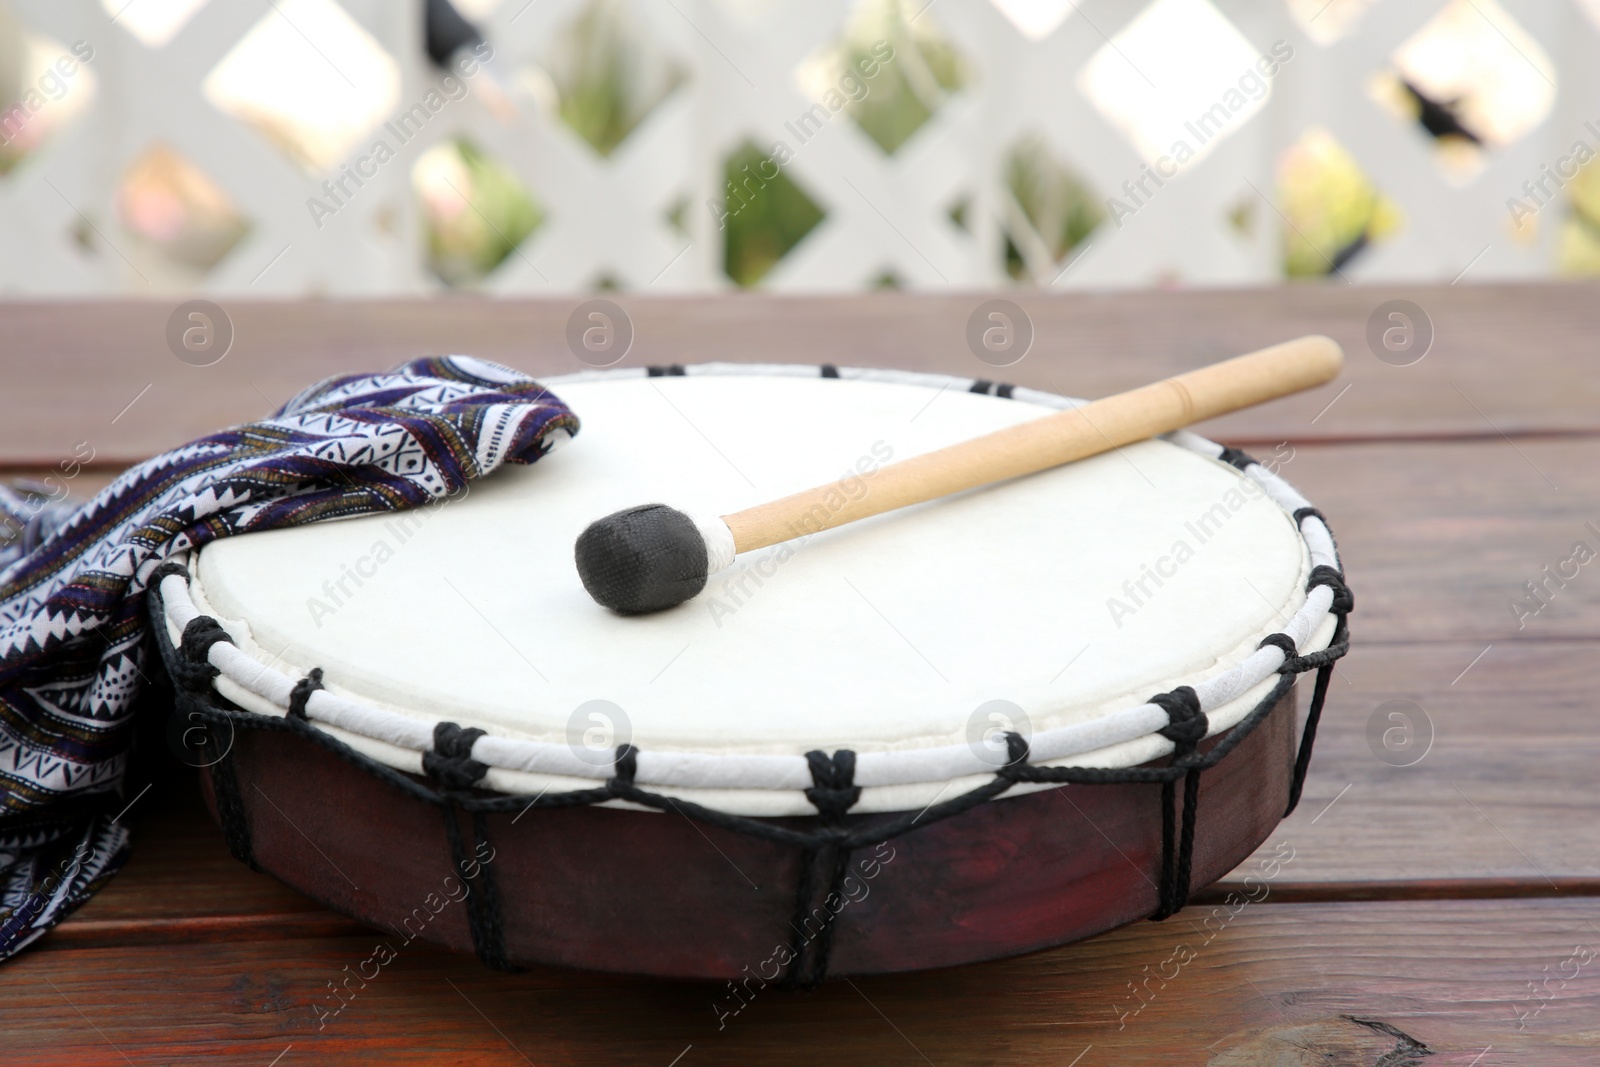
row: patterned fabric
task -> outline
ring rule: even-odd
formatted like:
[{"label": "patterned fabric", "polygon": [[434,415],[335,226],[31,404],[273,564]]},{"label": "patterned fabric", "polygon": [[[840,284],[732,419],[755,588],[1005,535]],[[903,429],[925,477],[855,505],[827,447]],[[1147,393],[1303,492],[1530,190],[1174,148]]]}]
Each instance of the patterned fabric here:
[{"label": "patterned fabric", "polygon": [[109,879],[128,855],[128,832],[118,823],[134,705],[153,667],[143,596],[150,574],[165,558],[221,537],[410,507],[453,493],[504,462],[531,463],[577,431],[579,421],[559,399],[522,374],[466,356],[419,360],[385,374],[332,378],[299,394],[271,418],[208,436],[130,469],[80,509],[52,502],[39,491],[0,490],[0,527],[12,535],[0,551],[0,961],[44,933]]}]

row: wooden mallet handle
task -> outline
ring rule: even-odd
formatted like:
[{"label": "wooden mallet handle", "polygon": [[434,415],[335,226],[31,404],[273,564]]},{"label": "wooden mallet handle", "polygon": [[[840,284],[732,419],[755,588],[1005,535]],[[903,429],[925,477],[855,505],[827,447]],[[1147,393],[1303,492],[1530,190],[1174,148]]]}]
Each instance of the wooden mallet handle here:
[{"label": "wooden mallet handle", "polygon": [[[1306,336],[1030,421],[882,467],[870,478],[868,491],[853,499],[834,482],[721,517],[732,534],[736,553],[747,552],[885,512],[1058,466],[1263,402],[1327,383],[1339,374],[1343,356],[1338,344],[1326,336]],[[846,500],[844,507],[829,507],[827,498]]]},{"label": "wooden mallet handle", "polygon": [[1325,336],[1307,336],[1068,410],[1064,410],[880,468],[868,481],[868,491],[853,498],[838,481],[718,518],[693,517],[662,504],[642,505],[599,519],[584,531],[574,548],[577,567],[585,587],[599,603],[623,614],[641,614],[673,606],[700,593],[709,575],[732,563],[734,556],[875,515],[1065,464],[1259,403],[1325,384],[1338,374],[1343,358],[1339,345]]}]

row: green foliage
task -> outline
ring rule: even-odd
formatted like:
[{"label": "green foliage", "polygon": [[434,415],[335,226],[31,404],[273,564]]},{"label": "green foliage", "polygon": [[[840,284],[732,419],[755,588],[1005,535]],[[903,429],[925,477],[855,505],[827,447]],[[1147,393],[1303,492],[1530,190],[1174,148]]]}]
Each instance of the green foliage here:
[{"label": "green foliage", "polygon": [[442,147],[456,155],[466,183],[465,187],[452,180],[459,198],[465,196],[466,210],[441,211],[433,207],[426,211],[429,266],[446,284],[456,287],[473,284],[492,272],[544,221],[543,211],[508,168],[485,155],[469,140],[457,139]]},{"label": "green foliage", "polygon": [[781,170],[770,180],[761,175],[772,173],[777,164],[748,141],[728,157],[725,167],[724,270],[740,287],[754,287],[766,273],[824,218],[824,213],[811,198]]},{"label": "green foliage", "polygon": [[[864,0],[841,49],[836,72],[861,71],[863,63],[879,67],[876,75],[868,81],[869,91],[862,99],[848,103],[847,111],[862,129],[889,155],[895,152],[940,108],[946,95],[964,87],[970,79],[964,62],[951,44],[938,31],[931,17],[917,18],[918,12],[903,0]],[[884,62],[872,49],[882,41],[893,48],[892,58]]]},{"label": "green foliage", "polygon": [[1600,277],[1600,160],[1582,165],[1568,189],[1572,212],[1560,223],[1558,247],[1558,268],[1563,275],[1578,277]]},{"label": "green foliage", "polygon": [[1283,154],[1278,175],[1281,209],[1286,221],[1283,231],[1285,275],[1291,278],[1325,276],[1367,244],[1383,239],[1401,227],[1402,219],[1398,206],[1375,187],[1356,161],[1327,131],[1313,127]]},{"label": "green foliage", "polygon": [[[1052,263],[1059,262],[1104,220],[1104,211],[1090,188],[1069,169],[1054,159],[1042,137],[1024,138],[1007,158],[1006,177],[1008,188]],[[1027,280],[1030,276],[1026,263],[1013,238],[1008,237],[1006,245],[1007,271],[1014,279]]]},{"label": "green foliage", "polygon": [[559,95],[559,116],[603,156],[609,156],[660,102],[686,79],[682,69],[654,49],[620,0],[591,0],[561,36],[559,60],[551,66]]}]

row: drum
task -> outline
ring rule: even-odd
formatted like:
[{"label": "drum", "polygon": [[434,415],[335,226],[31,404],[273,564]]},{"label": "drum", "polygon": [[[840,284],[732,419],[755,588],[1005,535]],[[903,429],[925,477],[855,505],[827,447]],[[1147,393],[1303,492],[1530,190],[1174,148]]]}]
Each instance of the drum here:
[{"label": "drum", "polygon": [[[829,367],[706,365],[587,373],[547,382],[582,418],[582,433],[538,465],[503,469],[426,508],[220,540],[161,569],[150,601],[182,721],[204,741],[206,793],[234,854],[330,907],[381,930],[379,953],[419,940],[474,952],[495,968],[541,963],[641,974],[805,985],[835,975],[938,967],[1036,950],[1172,911],[1256,850],[1297,800],[1333,661],[1347,649],[1348,593],[1324,518],[1267,465],[1185,432],[741,556],[697,598],[656,616],[618,617],[589,600],[573,567],[573,541],[593,518],[649,500],[716,515],[841,477],[840,494],[870,493],[882,465],[1047,413],[1075,401],[991,382]],[[1304,726],[1297,719],[1295,677],[1316,674]]]}]

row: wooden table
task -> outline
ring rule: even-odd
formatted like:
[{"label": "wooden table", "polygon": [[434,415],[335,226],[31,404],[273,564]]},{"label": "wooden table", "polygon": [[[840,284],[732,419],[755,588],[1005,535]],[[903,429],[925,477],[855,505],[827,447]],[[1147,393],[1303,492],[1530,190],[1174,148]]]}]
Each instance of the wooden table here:
[{"label": "wooden table", "polygon": [[[814,994],[765,993],[718,1031],[712,987],[548,970],[505,977],[464,958],[413,946],[321,1031],[311,1005],[370,948],[371,934],[229,859],[187,776],[167,781],[133,804],[135,858],[107,889],[35,948],[0,968],[0,1063],[40,1065],[92,1063],[677,1064],[1315,1064],[1592,1064],[1600,1060],[1600,697],[1600,564],[1584,567],[1534,615],[1519,619],[1509,603],[1583,541],[1600,549],[1600,286],[1556,285],[1390,290],[1323,285],[1257,291],[1013,297],[1031,316],[1038,338],[1022,363],[985,375],[1092,397],[1302,333],[1327,332],[1347,347],[1349,368],[1339,384],[1205,426],[1210,436],[1265,454],[1286,442],[1284,473],[1330,516],[1356,593],[1355,647],[1338,672],[1303,804],[1267,845],[1294,849],[1264,900],[1231,910],[1223,902],[1248,865],[1175,917],[1019,959],[918,975],[833,981]],[[237,339],[225,360],[204,369],[178,362],[163,341],[170,303],[0,305],[0,470],[38,473],[88,442],[97,458],[76,484],[87,493],[124,465],[221,425],[258,416],[316,377],[460,350],[547,375],[577,367],[563,340],[573,300],[498,302],[453,298],[426,302],[228,304]],[[889,365],[978,375],[963,330],[981,296],[884,294],[855,298],[620,299],[637,330],[630,363],[741,359]],[[1379,361],[1364,340],[1373,309],[1399,297],[1423,307],[1438,334],[1427,358],[1404,368]],[[1432,721],[1432,748],[1413,766],[1389,766],[1368,743],[1369,719],[1391,699],[1414,700]],[[1174,954],[1186,944],[1195,957],[1171,979]]]}]

